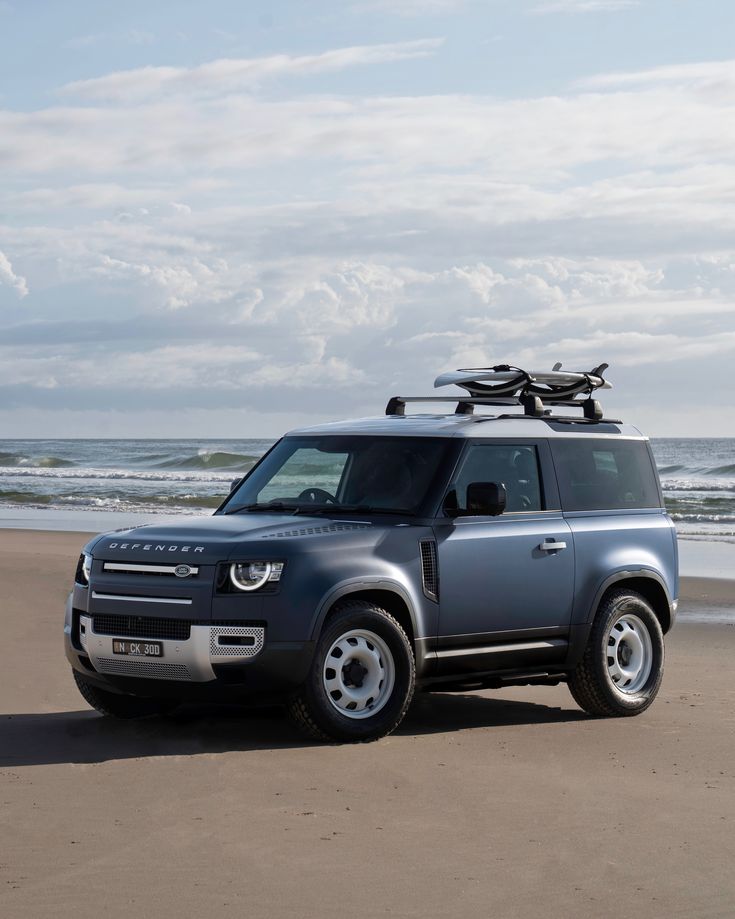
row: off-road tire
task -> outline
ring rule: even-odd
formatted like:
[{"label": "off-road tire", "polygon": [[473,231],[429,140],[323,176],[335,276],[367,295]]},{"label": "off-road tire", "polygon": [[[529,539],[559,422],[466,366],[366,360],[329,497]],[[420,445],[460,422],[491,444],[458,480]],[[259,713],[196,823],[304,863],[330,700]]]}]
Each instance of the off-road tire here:
[{"label": "off-road tire", "polygon": [[[655,699],[662,681],[665,655],[663,634],[659,621],[647,601],[635,591],[618,588],[611,591],[604,596],[596,615],[582,659],[569,677],[568,683],[572,696],[580,707],[591,715],[601,717],[621,717],[638,715],[647,709]],[[615,625],[625,614],[631,614],[643,623],[650,639],[652,657],[650,673],[638,692],[624,693],[615,688],[608,666],[608,650],[611,632]]]},{"label": "off-road tire", "polygon": [[177,706],[175,701],[119,694],[106,691],[95,686],[86,681],[77,671],[73,671],[74,680],[82,696],[96,711],[105,716],[114,717],[118,719],[128,720],[166,714]]},{"label": "off-road tire", "polygon": [[[289,702],[289,714],[300,729],[313,738],[324,741],[353,742],[368,742],[390,734],[401,723],[412,700],[415,686],[415,662],[412,646],[402,626],[388,612],[374,604],[363,600],[344,601],[327,622],[318,640],[311,668],[306,681]],[[380,710],[373,715],[357,720],[347,717],[337,710],[329,698],[323,677],[325,671],[327,654],[340,637],[356,630],[364,630],[377,636],[385,643],[391,655],[394,675],[392,690]]]}]

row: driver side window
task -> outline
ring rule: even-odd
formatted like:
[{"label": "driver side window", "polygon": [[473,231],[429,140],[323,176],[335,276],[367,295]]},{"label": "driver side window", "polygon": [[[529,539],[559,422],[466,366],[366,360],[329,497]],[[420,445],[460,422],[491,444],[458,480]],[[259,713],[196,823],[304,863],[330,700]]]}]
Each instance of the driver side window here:
[{"label": "driver side window", "polygon": [[454,483],[458,507],[462,509],[466,509],[467,487],[474,482],[494,482],[505,485],[507,495],[506,512],[538,511],[543,509],[537,450],[535,446],[506,444],[476,444],[469,448]]}]

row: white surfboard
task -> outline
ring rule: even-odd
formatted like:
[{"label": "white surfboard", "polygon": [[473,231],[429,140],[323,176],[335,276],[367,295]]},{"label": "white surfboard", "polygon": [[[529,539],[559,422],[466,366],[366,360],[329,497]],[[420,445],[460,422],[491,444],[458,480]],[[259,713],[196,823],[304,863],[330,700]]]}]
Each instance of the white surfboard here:
[{"label": "white surfboard", "polygon": [[[598,374],[555,370],[535,371],[504,370],[500,371],[489,369],[466,369],[446,372],[437,377],[434,383],[435,388],[451,385],[457,385],[467,388],[467,384],[477,383],[504,384],[530,377],[533,384],[555,388],[562,388],[578,386],[585,387],[592,383],[595,389],[611,389],[613,385]],[[601,365],[600,372],[604,372],[607,365]]]}]

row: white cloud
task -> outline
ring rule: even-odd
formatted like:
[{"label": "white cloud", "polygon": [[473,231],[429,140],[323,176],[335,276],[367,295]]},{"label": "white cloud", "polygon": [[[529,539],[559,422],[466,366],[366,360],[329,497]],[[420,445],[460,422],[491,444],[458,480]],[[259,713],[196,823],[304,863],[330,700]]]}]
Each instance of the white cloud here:
[{"label": "white cloud", "polygon": [[21,211],[43,211],[47,213],[51,210],[64,209],[73,209],[108,210],[118,208],[129,208],[160,201],[171,196],[164,187],[157,186],[145,187],[126,186],[118,183],[106,182],[89,183],[51,187],[38,186],[28,190],[6,193],[0,199],[6,206]]},{"label": "white cloud", "polygon": [[[430,169],[443,173],[434,198],[445,180],[457,186],[462,180],[495,187],[494,197],[506,193],[510,182],[539,200],[553,188],[570,181],[577,167],[602,162],[602,179],[610,163],[625,164],[613,172],[634,171],[652,186],[661,184],[666,174],[643,176],[649,170],[732,165],[735,160],[735,90],[702,93],[696,71],[689,82],[629,88],[604,94],[583,92],[559,96],[505,100],[480,96],[332,97],[296,96],[276,101],[256,95],[170,97],[167,89],[134,105],[60,106],[29,113],[0,111],[0,156],[7,171],[58,173],[84,170],[96,184],[120,184],[122,175],[147,177],[148,182],[170,182],[173,175],[241,174],[250,167],[272,166],[276,161],[297,161],[302,171],[318,165],[330,171],[337,160],[357,176],[359,168],[380,170],[398,185],[401,175],[411,175],[412,184],[428,178]],[[162,74],[144,71],[130,71],[140,92],[152,92]],[[175,69],[174,82],[202,76]],[[202,78],[202,85],[216,89],[210,75]],[[321,67],[322,54],[308,60]]]},{"label": "white cloud", "polygon": [[28,286],[25,278],[15,273],[12,265],[10,261],[4,253],[0,250],[0,284],[5,283],[14,289],[20,298],[27,296],[29,292]]},{"label": "white cloud", "polygon": [[606,361],[617,367],[645,366],[650,364],[654,354],[657,364],[701,360],[735,353],[735,331],[696,337],[666,333],[653,334],[645,332],[616,330],[609,332],[597,332],[587,337],[577,337],[563,338],[519,351],[519,360],[527,365],[537,362],[547,364],[561,354],[567,366],[583,367],[591,354],[604,354]]},{"label": "white cloud", "polygon": [[309,55],[293,55],[281,54],[258,58],[220,59],[194,67],[151,66],[116,72],[100,77],[70,82],[59,90],[63,95],[95,100],[132,101],[169,93],[221,95],[228,92],[252,88],[263,80],[286,75],[305,75],[338,71],[350,67],[414,59],[431,55],[442,43],[442,39],[422,39],[414,41],[347,47]]},{"label": "white cloud", "polygon": [[731,91],[735,83],[735,60],[712,61],[662,66],[640,71],[628,71],[600,74],[578,81],[580,86],[587,89],[634,87],[642,88],[655,87],[659,85],[673,85],[692,89],[706,87],[712,88],[720,86]]},{"label": "white cloud", "polygon": [[529,11],[534,14],[573,13],[615,12],[629,9],[639,5],[639,0],[551,0],[534,7]]},{"label": "white cloud", "polygon": [[100,387],[111,386],[128,388],[167,389],[173,380],[183,387],[208,385],[216,390],[240,387],[243,375],[262,364],[263,356],[245,347],[219,346],[198,343],[186,345],[165,345],[117,352],[109,347],[81,355],[73,348],[60,344],[39,347],[31,359],[0,347],[0,353],[3,357],[0,384],[23,384],[46,389],[55,389],[61,386],[83,386],[85,379],[92,380]]},{"label": "white cloud", "polygon": [[[652,384],[686,400],[676,362],[701,361],[724,380],[733,359],[735,328],[735,94],[725,78],[733,62],[605,75],[557,96],[506,99],[476,95],[366,95],[334,93],[305,94],[297,80],[290,92],[260,93],[247,72],[224,65],[220,86],[216,69],[149,68],[81,84],[84,106],[69,102],[31,113],[0,111],[0,156],[8,189],[1,194],[0,248],[10,252],[32,284],[33,320],[8,328],[9,344],[0,356],[0,384],[23,406],[73,406],[78,388],[112,410],[154,399],[150,412],[163,405],[247,409],[267,390],[273,411],[357,414],[378,411],[386,392],[430,391],[434,373],[445,367],[510,360],[550,366],[557,359],[584,368],[609,359],[618,399]],[[304,73],[391,53],[429,54],[435,46],[404,44],[273,59],[284,72]]]},{"label": "white cloud", "polygon": [[171,202],[170,205],[173,210],[180,215],[185,216],[191,214],[192,210],[190,206],[186,204],[178,202]]},{"label": "white cloud", "polygon": [[[269,317],[273,319],[281,315],[295,319],[306,328],[324,334],[358,329],[362,327],[384,328],[393,324],[396,304],[403,298],[405,282],[413,274],[409,271],[395,270],[385,265],[358,262],[339,264],[326,271],[316,263],[301,283],[290,286],[280,303],[269,303]],[[309,270],[303,264],[300,271]]]},{"label": "white cloud", "polygon": [[[107,264],[137,310],[69,326],[28,325],[31,347],[7,346],[0,355],[0,386],[21,386],[28,404],[50,405],[81,387],[112,409],[143,397],[151,409],[183,399],[198,405],[244,407],[249,396],[266,388],[273,411],[312,411],[316,391],[324,414],[375,413],[390,392],[431,391],[432,376],[444,367],[491,364],[503,360],[544,367],[561,358],[566,366],[587,369],[605,359],[612,365],[611,377],[623,390],[606,399],[606,404],[623,405],[655,366],[658,385],[675,392],[682,363],[705,360],[712,373],[730,364],[735,353],[735,252],[714,254],[701,262],[688,284],[682,280],[687,258],[645,263],[639,260],[551,257],[505,259],[429,266],[437,257],[423,259],[425,269],[407,268],[405,255],[392,261],[337,261],[329,257],[288,257],[248,266],[231,251],[220,273],[184,259],[178,269],[191,262],[189,273],[165,270],[171,258],[162,246],[144,263]],[[171,296],[188,299],[189,307],[179,305],[174,323],[157,318]],[[158,292],[153,300],[144,294],[151,289]]]},{"label": "white cloud", "polygon": [[102,254],[97,264],[89,269],[89,275],[110,281],[138,282],[159,292],[165,306],[170,309],[177,309],[197,303],[217,303],[230,298],[239,290],[248,272],[247,265],[235,272],[231,271],[225,259],[217,258],[205,259],[188,255],[178,256],[169,253],[167,258],[148,261],[128,261]]},{"label": "white cloud", "polygon": [[170,391],[172,385],[181,389],[203,387],[214,392],[241,393],[245,385],[252,387],[310,388],[349,382],[358,383],[366,379],[364,372],[354,367],[344,358],[316,354],[313,358],[308,355],[309,345],[307,340],[306,355],[294,361],[275,361],[247,347],[213,342],[168,345],[117,351],[106,346],[102,348],[89,347],[86,354],[79,354],[75,348],[57,344],[37,348],[31,358],[12,349],[0,347],[0,385],[22,385],[41,390],[57,390],[63,387],[82,387],[93,385],[101,389],[113,387],[129,391]]}]

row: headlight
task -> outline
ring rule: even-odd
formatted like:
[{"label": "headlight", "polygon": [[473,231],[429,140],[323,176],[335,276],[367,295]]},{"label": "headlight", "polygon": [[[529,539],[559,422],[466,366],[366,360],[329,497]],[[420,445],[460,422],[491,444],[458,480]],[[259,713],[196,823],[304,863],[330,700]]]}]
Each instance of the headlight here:
[{"label": "headlight", "polygon": [[283,562],[257,561],[250,562],[238,562],[230,564],[229,573],[230,581],[239,591],[255,591],[262,587],[269,582],[276,582],[280,580],[283,568]]},{"label": "headlight", "polygon": [[76,582],[85,586],[89,584],[91,574],[92,560],[92,556],[87,553],[82,553],[79,558],[76,571],[75,580]]}]

